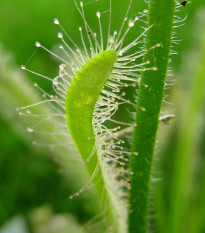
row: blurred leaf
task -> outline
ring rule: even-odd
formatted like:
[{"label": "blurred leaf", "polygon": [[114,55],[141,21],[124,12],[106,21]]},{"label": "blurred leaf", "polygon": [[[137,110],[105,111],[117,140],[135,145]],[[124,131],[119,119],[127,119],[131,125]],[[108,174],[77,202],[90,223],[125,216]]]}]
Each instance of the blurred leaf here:
[{"label": "blurred leaf", "polygon": [[23,218],[24,217],[18,216],[16,217],[15,217],[7,223],[0,229],[0,233],[29,233],[29,230],[28,232],[27,227],[25,222]]}]

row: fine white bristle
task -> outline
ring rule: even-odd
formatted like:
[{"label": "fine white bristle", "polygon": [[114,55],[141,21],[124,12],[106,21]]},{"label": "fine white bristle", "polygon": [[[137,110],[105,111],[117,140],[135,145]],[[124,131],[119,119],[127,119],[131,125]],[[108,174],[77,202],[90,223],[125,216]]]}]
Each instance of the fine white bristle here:
[{"label": "fine white bristle", "polygon": [[54,18],[54,24],[59,25],[59,21],[58,18]]},{"label": "fine white bristle", "polygon": [[135,23],[134,20],[130,19],[128,22],[128,26],[130,27],[134,27]]},{"label": "fine white bristle", "polygon": [[63,34],[59,32],[58,34],[58,38],[63,38]]},{"label": "fine white bristle", "polygon": [[41,45],[37,40],[35,43],[36,48],[37,47],[41,47]]},{"label": "fine white bristle", "polygon": [[96,15],[99,19],[101,15],[101,13],[99,11],[97,13],[96,11]]}]

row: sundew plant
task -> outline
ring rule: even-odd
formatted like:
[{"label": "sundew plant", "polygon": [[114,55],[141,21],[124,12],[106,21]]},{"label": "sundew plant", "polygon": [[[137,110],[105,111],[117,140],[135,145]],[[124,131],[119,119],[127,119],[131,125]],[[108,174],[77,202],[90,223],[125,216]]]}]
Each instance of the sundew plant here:
[{"label": "sundew plant", "polygon": [[[152,164],[157,130],[159,122],[169,120],[173,115],[162,115],[160,111],[164,96],[168,66],[173,42],[176,42],[173,32],[174,27],[180,25],[183,20],[175,15],[176,9],[185,6],[186,2],[178,3],[174,0],[150,0],[146,9],[132,17],[128,16],[134,0],[128,1],[127,10],[119,28],[113,30],[112,5],[112,0],[110,0],[107,13],[96,12],[96,22],[95,27],[91,27],[86,17],[85,3],[74,1],[83,23],[79,28],[80,44],[76,43],[72,35],[68,34],[59,19],[55,18],[54,22],[59,28],[58,37],[60,41],[59,52],[53,52],[40,42],[36,42],[36,47],[43,49],[60,61],[58,77],[53,78],[29,69],[23,65],[22,69],[32,73],[41,78],[48,80],[53,85],[53,94],[48,93],[36,84],[35,85],[43,95],[44,99],[40,101],[18,109],[21,115],[35,118],[37,123],[28,127],[28,132],[41,134],[45,137],[52,136],[57,140],[53,147],[70,146],[69,141],[73,141],[78,151],[90,177],[89,182],[70,198],[77,196],[82,192],[93,186],[101,202],[101,210],[100,215],[105,225],[101,232],[128,233],[144,233],[152,230],[151,217],[152,182],[157,180],[152,173]],[[41,124],[48,124],[46,132],[39,132],[37,127]],[[48,114],[42,114],[39,109],[48,107],[52,109]],[[34,144],[43,145],[42,141],[34,141]],[[135,36],[131,40],[127,37],[131,33]],[[77,159],[78,155],[71,155]],[[104,27],[105,21],[109,24]]]}]

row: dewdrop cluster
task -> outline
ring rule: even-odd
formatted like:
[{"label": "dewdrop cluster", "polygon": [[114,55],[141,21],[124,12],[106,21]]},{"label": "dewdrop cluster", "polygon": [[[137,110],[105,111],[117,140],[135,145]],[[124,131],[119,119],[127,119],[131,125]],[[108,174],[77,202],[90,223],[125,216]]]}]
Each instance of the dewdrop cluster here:
[{"label": "dewdrop cluster", "polygon": [[[150,88],[141,82],[141,72],[149,70],[157,70],[157,68],[149,66],[149,61],[142,61],[142,57],[150,50],[161,46],[157,44],[148,50],[144,50],[144,38],[149,28],[140,29],[143,31],[137,37],[130,42],[124,43],[129,32],[136,29],[135,25],[137,21],[144,21],[143,18],[147,14],[146,10],[133,19],[129,19],[128,16],[132,1],[130,0],[126,13],[119,30],[111,31],[112,22],[111,7],[111,2],[110,0],[109,19],[109,25],[105,33],[102,26],[103,20],[100,12],[96,13],[98,27],[93,30],[89,25],[85,16],[83,2],[79,5],[75,2],[77,8],[85,24],[79,28],[79,35],[81,39],[81,44],[77,44],[61,25],[58,19],[54,18],[54,24],[58,26],[60,30],[58,37],[61,42],[59,48],[62,55],[58,55],[45,47],[39,42],[35,43],[36,47],[41,48],[59,60],[61,64],[59,66],[59,73],[57,77],[53,78],[38,73],[29,69],[23,65],[21,68],[51,82],[55,94],[52,95],[46,92],[35,83],[35,87],[39,89],[43,95],[44,100],[29,106],[18,108],[22,115],[36,115],[31,113],[31,107],[48,104],[52,107],[53,112],[48,115],[43,121],[47,121],[57,125],[58,130],[57,134],[70,139],[69,133],[67,131],[67,125],[65,115],[65,103],[67,91],[76,73],[88,60],[96,56],[100,51],[113,49],[117,55],[117,59],[112,72],[106,83],[96,104],[93,116],[93,127],[95,138],[95,147],[92,151],[97,151],[99,161],[107,185],[111,190],[111,195],[115,195],[121,199],[127,195],[125,190],[129,188],[129,176],[128,165],[131,152],[124,147],[125,142],[123,138],[127,135],[131,134],[135,126],[134,119],[130,122],[122,122],[112,119],[115,114],[122,105],[132,106],[135,110],[137,107],[137,102],[133,103],[126,98],[126,87],[135,87],[143,84],[146,88]],[[123,201],[124,211],[121,217],[126,220],[127,210],[126,202]],[[35,128],[28,127],[28,132],[32,133],[35,132]],[[88,162],[94,153],[92,152],[86,162]],[[106,126],[109,121],[113,127]],[[113,206],[117,209],[119,204]],[[147,111],[142,106],[142,111]],[[107,173],[103,172],[104,167]],[[138,152],[135,152],[136,157]]]},{"label": "dewdrop cluster", "polygon": [[[54,19],[54,24],[58,26],[61,31],[57,34],[62,44],[58,48],[62,51],[60,56],[45,47],[39,42],[35,43],[36,47],[41,48],[56,58],[62,63],[59,66],[59,73],[57,77],[53,78],[40,74],[29,69],[24,65],[21,68],[51,82],[55,93],[54,95],[47,93],[35,83],[35,85],[43,94],[45,100],[19,109],[27,111],[20,115],[36,115],[31,113],[30,109],[35,106],[44,104],[48,104],[52,106],[53,111],[46,120],[58,125],[62,129],[57,133],[66,135],[67,126],[65,118],[65,103],[67,91],[77,71],[85,64],[87,60],[96,56],[100,51],[112,49],[117,53],[117,59],[112,72],[96,104],[93,116],[93,126],[96,142],[95,149],[98,153],[100,159],[105,158],[107,163],[113,164],[117,167],[123,168],[127,166],[129,160],[130,152],[125,150],[123,146],[124,142],[121,138],[122,134],[131,133],[135,125],[134,122],[129,123],[116,121],[111,119],[121,105],[126,104],[131,105],[136,109],[136,103],[133,103],[126,99],[126,93],[124,88],[130,86],[134,87],[139,84],[143,85],[140,79],[140,72],[148,70],[156,70],[156,67],[148,67],[149,61],[141,62],[137,63],[136,61],[141,59],[148,51],[143,48],[143,40],[149,28],[145,28],[133,41],[125,44],[125,40],[129,32],[135,28],[136,22],[141,20],[147,14],[146,10],[133,19],[128,19],[128,16],[132,1],[130,0],[126,13],[119,30],[111,32],[112,17],[111,14],[111,2],[110,0],[109,20],[108,31],[103,32],[102,26],[101,13],[97,11],[96,15],[98,23],[97,32],[90,27],[85,16],[83,2],[80,2],[80,6],[75,2],[77,8],[84,22],[84,26],[79,27],[79,32],[81,40],[81,45],[77,45],[70,35],[64,29],[57,18]],[[104,123],[108,121],[112,122],[117,127],[111,128],[106,127]],[[33,133],[36,129],[28,128],[28,132]],[[150,50],[160,46],[160,43],[150,48]],[[61,118],[60,122],[55,118]],[[146,110],[142,108],[143,112]]]},{"label": "dewdrop cluster", "polygon": [[[125,98],[126,92],[121,92],[122,88],[130,86],[134,87],[140,83],[140,72],[147,70],[156,70],[156,67],[144,68],[145,65],[150,63],[148,61],[137,63],[136,60],[142,58],[148,51],[144,50],[143,46],[139,47],[139,45],[143,44],[143,39],[146,33],[149,28],[144,29],[142,33],[130,43],[126,44],[124,42],[128,34],[135,26],[136,21],[142,20],[143,17],[147,14],[146,10],[133,19],[128,19],[128,16],[132,0],[130,0],[127,11],[119,31],[115,30],[111,33],[111,1],[110,4],[110,9],[108,31],[103,32],[101,20],[101,12],[96,13],[98,24],[97,32],[93,31],[89,25],[85,17],[83,2],[80,2],[80,6],[75,2],[77,8],[84,22],[84,26],[79,27],[79,31],[81,40],[81,45],[77,45],[68,33],[64,29],[57,18],[54,19],[54,24],[59,26],[61,32],[57,33],[62,45],[58,46],[61,51],[61,55],[58,55],[45,47],[39,42],[35,43],[36,47],[41,48],[59,60],[61,63],[59,67],[59,73],[57,77],[53,78],[38,73],[29,69],[24,64],[21,68],[51,82],[55,93],[54,95],[47,93],[35,83],[35,85],[42,93],[45,100],[39,102],[25,107],[19,108],[19,110],[27,110],[23,113],[19,112],[23,115],[27,115],[31,116],[31,109],[32,107],[44,104],[48,104],[52,106],[54,113],[49,114],[49,121],[53,117],[61,117],[64,122],[64,130],[67,126],[65,119],[65,102],[67,90],[73,78],[78,70],[85,64],[88,59],[91,59],[103,50],[113,49],[117,55],[117,60],[112,73],[105,86],[95,108],[94,115],[93,124],[97,142],[96,146],[103,145],[100,150],[101,150],[103,154],[115,159],[117,157],[112,155],[115,147],[116,154],[124,154],[121,152],[116,152],[122,149],[123,140],[117,139],[118,131],[122,130],[121,125],[129,127],[133,127],[133,124],[121,122],[115,122],[119,125],[113,129],[108,129],[102,124],[107,121],[114,121],[111,119],[121,104],[129,104],[136,107],[136,103],[132,103]],[[33,128],[28,128],[28,132],[35,132]],[[114,141],[118,145],[108,145],[109,143]],[[160,46],[159,44],[149,49]],[[53,123],[57,123],[56,119]],[[66,133],[62,130],[63,134]]]}]

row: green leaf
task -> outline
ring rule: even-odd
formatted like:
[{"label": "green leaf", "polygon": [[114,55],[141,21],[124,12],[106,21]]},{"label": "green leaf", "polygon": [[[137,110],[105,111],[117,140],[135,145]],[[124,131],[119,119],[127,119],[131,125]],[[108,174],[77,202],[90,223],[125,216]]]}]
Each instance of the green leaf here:
[{"label": "green leaf", "polygon": [[[92,122],[94,109],[95,105],[104,86],[107,79],[111,73],[113,67],[116,59],[116,55],[113,49],[106,51],[102,51],[96,56],[92,59],[87,61],[86,63],[77,73],[68,89],[66,100],[66,117],[68,125],[69,130],[85,162],[89,157],[94,149],[95,143]],[[91,160],[87,165],[89,173],[92,174],[95,168],[94,164],[96,164],[96,156],[93,155]]]},{"label": "green leaf", "polygon": [[[85,163],[87,169],[95,186],[97,192],[100,198],[104,197],[105,202],[103,204],[108,216],[107,219],[111,225],[115,225],[115,220],[113,220],[112,216],[113,211],[110,207],[110,203],[109,198],[107,201],[107,193],[102,176],[102,172],[100,167],[98,167],[98,160],[96,151],[95,138],[92,122],[95,105],[106,82],[112,71],[114,64],[116,60],[116,55],[114,50],[108,50],[106,51],[102,51],[92,59],[88,60],[76,74],[72,81],[71,85],[68,88],[67,95],[65,103],[66,107],[66,117],[68,126],[70,133],[74,140],[76,145],[80,152]],[[98,172],[95,170],[98,169]]]}]

